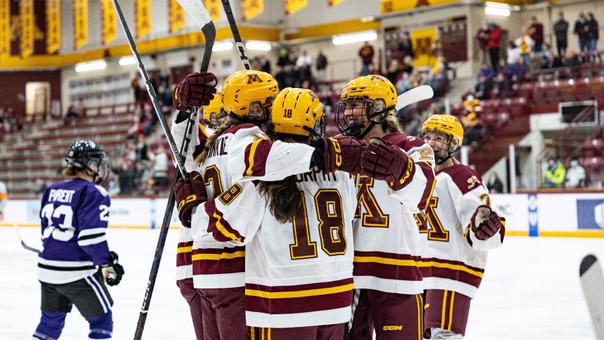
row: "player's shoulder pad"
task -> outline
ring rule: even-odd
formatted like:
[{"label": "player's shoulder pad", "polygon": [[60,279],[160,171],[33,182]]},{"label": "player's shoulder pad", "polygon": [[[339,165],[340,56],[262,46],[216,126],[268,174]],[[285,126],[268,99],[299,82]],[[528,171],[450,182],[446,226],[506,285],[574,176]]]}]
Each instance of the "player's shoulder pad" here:
[{"label": "player's shoulder pad", "polygon": [[398,132],[394,132],[387,135],[383,137],[384,140],[392,144],[397,146],[406,151],[408,151],[416,148],[420,148],[427,145],[423,140],[415,137],[409,136],[403,133]]},{"label": "player's shoulder pad", "polygon": [[452,166],[442,170],[438,173],[446,173],[452,180],[462,193],[465,194],[482,185],[482,178],[476,171],[469,167],[462,164],[456,164]]},{"label": "player's shoulder pad", "polygon": [[230,127],[228,128],[223,132],[224,134],[229,133],[234,134],[238,131],[244,129],[250,129],[258,126],[255,125],[250,123],[241,123],[243,124],[238,124]]}]

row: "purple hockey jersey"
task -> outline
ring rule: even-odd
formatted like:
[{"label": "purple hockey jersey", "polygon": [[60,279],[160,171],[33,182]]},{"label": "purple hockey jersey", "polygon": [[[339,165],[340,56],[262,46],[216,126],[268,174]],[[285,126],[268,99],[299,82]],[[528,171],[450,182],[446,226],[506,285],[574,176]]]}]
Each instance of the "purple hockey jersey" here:
[{"label": "purple hockey jersey", "polygon": [[104,188],[86,180],[77,178],[55,183],[46,190],[42,198],[40,214],[43,249],[38,258],[38,279],[43,282],[58,284],[72,282],[91,275],[97,271],[99,266],[110,262],[110,255],[105,233],[108,224],[110,204],[110,197]]}]

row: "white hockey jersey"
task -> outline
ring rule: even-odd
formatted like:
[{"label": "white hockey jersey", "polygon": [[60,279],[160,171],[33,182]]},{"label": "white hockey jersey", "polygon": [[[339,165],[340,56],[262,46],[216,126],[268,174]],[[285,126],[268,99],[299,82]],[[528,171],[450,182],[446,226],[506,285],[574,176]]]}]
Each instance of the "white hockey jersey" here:
[{"label": "white hockey jersey", "polygon": [[[271,141],[260,128],[252,124],[240,124],[229,128],[220,134],[213,145],[208,151],[208,156],[204,163],[194,169],[203,175],[206,186],[208,197],[217,197],[232,186],[235,180],[245,181],[258,180],[280,180],[291,175],[306,172],[310,169],[310,164],[314,148],[304,144],[290,143],[284,143],[280,141]],[[245,256],[245,250],[243,246],[226,245],[212,240],[199,241],[192,242],[191,251],[192,269],[195,288],[231,288],[244,286]],[[181,233],[180,245],[177,253],[186,254],[189,248],[189,244]]]},{"label": "white hockey jersey", "polygon": [[[353,239],[352,225],[357,204],[355,183],[349,174],[338,171],[334,173],[310,172],[297,176],[299,194],[304,196],[303,212],[291,222],[279,223],[271,213],[266,199],[258,193],[253,183],[236,184],[216,199],[198,207],[192,218],[194,241],[211,239],[246,247],[245,275],[246,321],[248,326],[280,328],[313,326],[343,323],[350,321],[353,286]],[[214,256],[230,258],[232,252],[221,252]]]},{"label": "white hockey jersey", "polygon": [[397,294],[417,294],[422,292],[421,257],[421,244],[420,235],[413,214],[421,212],[425,207],[432,192],[435,181],[432,165],[434,161],[432,149],[421,140],[397,132],[383,138],[388,142],[405,150],[413,162],[403,180],[401,189],[395,191],[384,181],[361,176],[358,180],[359,198],[358,222],[355,226],[355,243],[354,272],[355,288],[370,289]]},{"label": "white hockey jersey", "polygon": [[437,182],[435,190],[426,210],[425,217],[420,219],[423,239],[426,245],[424,251],[422,272],[424,276],[424,285],[425,289],[451,290],[473,298],[483,276],[487,260],[487,250],[501,246],[505,233],[505,228],[501,229],[499,233],[486,240],[480,240],[476,239],[471,229],[471,218],[478,207],[485,204],[490,206],[490,199],[487,190],[483,184],[480,175],[470,168],[461,164],[456,164],[437,173]]}]

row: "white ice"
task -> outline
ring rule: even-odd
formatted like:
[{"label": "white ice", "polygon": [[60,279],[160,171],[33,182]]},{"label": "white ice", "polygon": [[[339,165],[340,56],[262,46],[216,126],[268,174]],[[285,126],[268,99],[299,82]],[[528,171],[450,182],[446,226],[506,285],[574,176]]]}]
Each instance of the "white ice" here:
[{"label": "white ice", "polygon": [[[466,340],[502,339],[561,340],[594,339],[588,312],[579,283],[578,268],[581,258],[590,252],[604,259],[604,239],[538,238],[508,237],[503,248],[491,252],[484,280],[478,294],[472,304]],[[0,228],[0,339],[15,340],[30,339],[39,319],[39,284],[36,278],[36,255],[21,248],[13,228]],[[123,283],[110,289],[115,301],[114,309],[114,339],[132,339],[153,256],[158,234],[157,230],[136,230],[110,229],[108,234],[111,248],[118,252],[126,271]],[[195,339],[187,307],[174,282],[175,250],[177,232],[170,230],[143,337],[146,340],[165,339],[176,340]],[[61,339],[86,339],[88,325],[75,309],[68,317]],[[23,238],[33,245],[39,245],[39,231],[35,228],[20,228]]]}]

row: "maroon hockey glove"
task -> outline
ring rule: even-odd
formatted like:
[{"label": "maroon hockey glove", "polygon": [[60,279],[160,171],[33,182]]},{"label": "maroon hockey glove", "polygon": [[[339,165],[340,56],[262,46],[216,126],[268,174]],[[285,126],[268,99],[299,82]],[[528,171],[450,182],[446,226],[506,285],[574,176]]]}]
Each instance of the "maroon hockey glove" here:
[{"label": "maroon hockey glove", "polygon": [[485,205],[480,205],[472,216],[472,230],[478,240],[486,240],[498,233],[500,229],[504,227],[500,217],[489,207]]},{"label": "maroon hockey glove", "polygon": [[362,141],[358,140],[353,137],[323,137],[313,144],[316,149],[313,159],[313,163],[326,173],[333,172],[337,170],[348,172],[352,174],[359,174],[361,170],[361,155],[366,148],[366,144]]},{"label": "maroon hockey glove", "polygon": [[183,179],[179,179],[176,184],[174,190],[175,199],[179,213],[179,218],[184,227],[190,228],[191,224],[191,213],[193,208],[206,201],[207,201],[207,197],[206,190],[203,178],[199,172],[194,171],[189,174],[190,182],[186,183]]},{"label": "maroon hockey glove", "polygon": [[366,151],[362,155],[361,166],[363,170],[361,174],[381,180],[385,180],[390,183],[393,188],[397,189],[402,187],[400,181],[402,177],[406,174],[410,166],[413,166],[413,162],[404,150],[387,142],[380,138],[372,138]]},{"label": "maroon hockey glove", "polygon": [[208,105],[213,98],[216,91],[217,80],[214,74],[204,72],[200,73],[196,72],[188,75],[175,87],[173,99],[175,107],[181,111],[185,111],[188,107],[199,107]]}]

